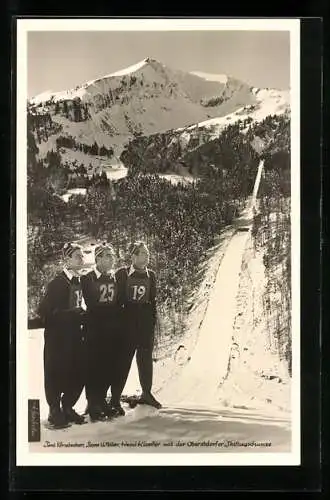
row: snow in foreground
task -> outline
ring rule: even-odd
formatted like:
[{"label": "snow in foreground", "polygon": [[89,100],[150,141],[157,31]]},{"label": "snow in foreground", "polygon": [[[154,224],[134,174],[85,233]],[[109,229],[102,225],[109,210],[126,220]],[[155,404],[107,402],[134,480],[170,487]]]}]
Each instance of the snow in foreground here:
[{"label": "snow in foreground", "polygon": [[286,452],[290,451],[290,425],[287,419],[273,418],[257,412],[234,409],[230,410],[226,409],[218,410],[194,407],[170,407],[158,411],[150,408],[140,406],[134,410],[129,410],[125,417],[109,422],[88,423],[84,425],[56,431],[44,430],[42,444],[36,443],[30,443],[30,450],[40,451],[41,446],[43,452],[61,452],[65,451],[78,452],[153,452],[157,451],[166,452],[241,452],[258,453]]}]

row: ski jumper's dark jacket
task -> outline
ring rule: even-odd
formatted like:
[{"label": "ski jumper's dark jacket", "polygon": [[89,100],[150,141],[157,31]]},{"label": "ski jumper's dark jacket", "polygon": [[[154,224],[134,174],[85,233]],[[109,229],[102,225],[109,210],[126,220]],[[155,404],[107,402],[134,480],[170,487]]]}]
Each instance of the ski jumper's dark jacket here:
[{"label": "ski jumper's dark jacket", "polygon": [[143,390],[148,393],[151,389],[152,383],[152,354],[154,343],[154,334],[157,314],[156,301],[156,279],[154,271],[150,269],[140,270],[134,269],[132,266],[119,269],[116,274],[118,285],[119,302],[122,308],[121,333],[120,366],[117,372],[119,378],[118,385],[120,394],[124,388],[129,372],[134,355],[136,352],[140,382]]},{"label": "ski jumper's dark jacket", "polygon": [[118,325],[118,317],[120,310],[118,290],[115,274],[113,273],[106,275],[98,273],[96,270],[94,270],[82,277],[82,287],[84,299],[87,307],[87,328],[94,332],[95,330],[100,331],[104,331],[115,330]]},{"label": "ski jumper's dark jacket", "polygon": [[84,385],[84,375],[83,371],[84,361],[84,312],[81,308],[82,300],[82,290],[80,280],[74,277],[70,279],[64,271],[59,274],[49,283],[46,293],[39,306],[39,315],[42,319],[45,326],[44,333],[44,378],[46,399],[50,407],[58,407],[61,395],[63,393],[62,404],[71,407],[77,402]]},{"label": "ski jumper's dark jacket", "polygon": [[133,336],[137,335],[136,340],[143,343],[143,340],[153,336],[155,327],[157,314],[156,299],[156,279],[154,271],[148,268],[140,271],[131,266],[121,268],[116,272],[116,276],[118,283],[118,300],[124,311],[124,325]]},{"label": "ski jumper's dark jacket", "polygon": [[115,363],[118,352],[118,347],[121,309],[118,299],[118,292],[117,281],[114,273],[106,275],[100,273],[95,269],[82,278],[82,286],[84,299],[87,307],[86,326],[87,368],[86,393],[88,401],[91,406],[96,405],[101,405],[105,398],[108,389],[112,381],[112,374],[115,367]]}]

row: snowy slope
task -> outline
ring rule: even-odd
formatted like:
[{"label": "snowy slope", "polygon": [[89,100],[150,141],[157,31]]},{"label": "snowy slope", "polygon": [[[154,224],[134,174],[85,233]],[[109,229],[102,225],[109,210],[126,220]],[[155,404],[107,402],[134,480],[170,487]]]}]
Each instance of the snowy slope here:
[{"label": "snowy slope", "polygon": [[233,236],[227,249],[226,254],[221,264],[208,306],[208,310],[199,333],[199,339],[188,363],[178,379],[167,385],[160,393],[161,399],[172,405],[177,404],[194,406],[201,405],[209,408],[219,404],[217,393],[226,373],[232,334],[232,326],[234,322],[236,304],[235,304],[242,254],[248,233],[242,232]]},{"label": "snowy slope", "polygon": [[182,131],[187,140],[189,137],[189,132],[198,129],[210,129],[211,134],[210,137],[214,137],[218,136],[222,129],[240,120],[244,121],[246,119],[250,118],[254,121],[261,121],[270,115],[278,115],[289,111],[290,107],[290,95],[289,91],[279,91],[272,89],[268,90],[264,89],[253,89],[257,100],[256,104],[243,106],[235,111],[224,116],[210,119],[185,128],[180,128],[176,130]]}]

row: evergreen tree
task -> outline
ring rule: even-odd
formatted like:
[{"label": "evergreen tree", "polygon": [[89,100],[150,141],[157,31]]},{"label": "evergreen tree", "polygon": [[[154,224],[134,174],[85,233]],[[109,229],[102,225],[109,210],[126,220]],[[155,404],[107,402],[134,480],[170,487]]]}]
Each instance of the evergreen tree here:
[{"label": "evergreen tree", "polygon": [[27,179],[28,185],[33,185],[36,181],[37,174],[39,167],[37,159],[37,155],[39,151],[39,149],[36,144],[34,136],[31,130],[28,129],[27,136]]},{"label": "evergreen tree", "polygon": [[64,99],[63,106],[63,110],[66,118],[68,118],[69,114],[69,110],[67,101],[65,100]]},{"label": "evergreen tree", "polygon": [[101,155],[99,156],[108,156],[108,151],[104,145],[100,148],[99,154]]},{"label": "evergreen tree", "polygon": [[83,110],[83,120],[86,121],[88,120],[89,116],[88,108],[87,104],[85,104]]},{"label": "evergreen tree", "polygon": [[80,99],[81,98],[75,98],[73,101],[73,111],[74,121],[78,122],[82,121],[81,101]]},{"label": "evergreen tree", "polygon": [[99,149],[98,145],[95,141],[91,147],[91,150],[90,151],[92,155],[98,155],[99,153]]}]

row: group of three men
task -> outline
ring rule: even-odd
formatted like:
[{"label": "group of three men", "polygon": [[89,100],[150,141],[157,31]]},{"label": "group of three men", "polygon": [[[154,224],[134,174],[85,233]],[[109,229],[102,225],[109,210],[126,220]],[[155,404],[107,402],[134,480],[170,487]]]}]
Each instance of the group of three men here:
[{"label": "group of three men", "polygon": [[[86,275],[79,275],[84,263],[83,252],[79,245],[72,243],[65,245],[63,250],[64,268],[49,284],[45,295],[40,304],[39,313],[44,322],[44,383],[46,399],[49,406],[48,422],[58,428],[71,423],[81,424],[86,420],[73,409],[85,386],[87,402],[87,411],[92,421],[102,420],[126,414],[120,403],[135,352],[142,391],[139,402],[160,408],[160,403],[152,396],[153,361],[152,356],[156,318],[156,281],[154,271],[148,268],[149,254],[147,246],[140,240],[130,246],[131,264],[114,272],[115,253],[111,245],[103,243],[95,247],[95,268]],[[111,401],[107,402],[107,393],[111,386]]]}]

